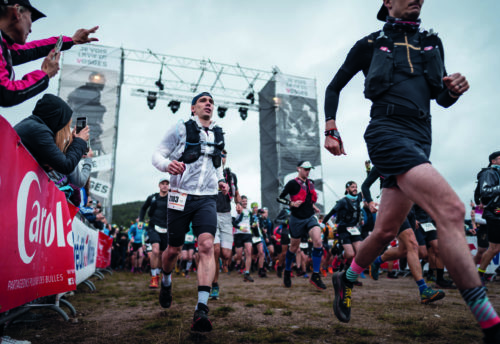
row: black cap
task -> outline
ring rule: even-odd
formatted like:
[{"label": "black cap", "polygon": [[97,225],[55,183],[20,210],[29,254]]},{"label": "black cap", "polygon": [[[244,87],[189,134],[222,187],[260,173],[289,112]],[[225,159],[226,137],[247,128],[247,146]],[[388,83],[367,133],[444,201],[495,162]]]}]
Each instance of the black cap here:
[{"label": "black cap", "polygon": [[17,4],[18,4],[27,8],[31,11],[31,16],[32,22],[34,22],[39,19],[47,16],[32,6],[29,0],[0,0],[0,4],[7,6],[11,6]]},{"label": "black cap", "polygon": [[[352,184],[356,184],[356,182],[352,181],[348,181],[345,186],[346,189],[352,185]],[[347,189],[344,194],[347,195],[348,191],[347,193]]]},{"label": "black cap", "polygon": [[500,156],[500,151],[498,151],[491,153],[489,156],[489,166],[488,164],[489,168],[491,165],[491,161],[495,159]]},{"label": "black cap", "polygon": [[385,22],[387,17],[389,14],[387,7],[383,4],[382,5],[377,15],[377,19],[382,21]]},{"label": "black cap", "polygon": [[192,101],[192,105],[195,105],[198,99],[204,96],[207,96],[213,99],[212,95],[208,92],[203,92],[199,94],[194,97],[193,97]]}]

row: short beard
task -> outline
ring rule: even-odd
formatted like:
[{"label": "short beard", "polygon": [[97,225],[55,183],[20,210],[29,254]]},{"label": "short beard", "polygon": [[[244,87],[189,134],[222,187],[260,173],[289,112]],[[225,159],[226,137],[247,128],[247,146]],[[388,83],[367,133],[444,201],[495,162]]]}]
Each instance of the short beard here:
[{"label": "short beard", "polygon": [[203,114],[199,116],[200,118],[201,119],[207,121],[211,119],[211,116],[206,114]]},{"label": "short beard", "polygon": [[418,12],[419,13],[413,12],[410,13],[403,18],[400,19],[402,19],[410,21],[417,21],[419,19],[420,13]]}]

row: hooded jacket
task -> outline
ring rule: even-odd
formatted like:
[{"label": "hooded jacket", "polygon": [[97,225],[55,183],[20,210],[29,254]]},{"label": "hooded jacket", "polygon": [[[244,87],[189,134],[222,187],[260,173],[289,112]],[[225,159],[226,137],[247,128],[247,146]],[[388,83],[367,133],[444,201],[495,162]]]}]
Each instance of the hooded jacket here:
[{"label": "hooded jacket", "polygon": [[487,220],[490,218],[498,220],[500,219],[500,171],[496,168],[484,168],[479,172],[477,176],[480,195],[480,200],[484,207],[483,218]]},{"label": "hooded jacket", "polygon": [[54,95],[46,94],[37,102],[32,115],[23,120],[14,127],[20,137],[22,142],[39,164],[47,171],[54,170],[65,175],[70,174],[75,169],[86,150],[87,144],[83,139],[75,137],[65,153],[62,152],[57,146],[55,140],[56,133],[66,125],[71,119],[73,111],[62,99]]}]

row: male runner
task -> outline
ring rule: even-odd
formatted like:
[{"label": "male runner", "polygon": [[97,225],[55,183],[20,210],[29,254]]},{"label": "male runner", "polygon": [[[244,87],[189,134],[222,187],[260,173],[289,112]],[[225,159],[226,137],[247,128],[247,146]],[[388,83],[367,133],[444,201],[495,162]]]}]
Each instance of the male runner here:
[{"label": "male runner", "polygon": [[500,151],[492,153],[489,157],[489,166],[481,171],[478,175],[478,184],[480,195],[480,201],[484,206],[483,217],[486,221],[486,226],[488,234],[489,247],[483,255],[478,271],[484,286],[486,269],[492,260],[500,251]]},{"label": "male runner", "polygon": [[346,267],[350,266],[351,263],[359,249],[359,247],[363,239],[359,226],[361,210],[360,206],[362,197],[357,191],[357,184],[353,181],[348,181],[345,186],[345,197],[339,200],[336,204],[325,217],[323,221],[327,223],[332,216],[336,215],[337,232],[339,236],[339,240],[343,247],[344,251],[344,257],[346,261]]},{"label": "male runner", "polygon": [[223,171],[225,182],[229,186],[229,190],[227,194],[223,194],[222,191],[218,191],[217,204],[217,230],[214,242],[214,258],[216,266],[214,279],[212,283],[212,291],[210,295],[210,299],[218,299],[220,291],[218,282],[219,274],[219,258],[222,256],[223,266],[227,266],[232,254],[233,238],[233,231],[231,211],[231,200],[238,202],[240,201],[240,197],[237,184],[237,176],[226,166],[227,156],[227,151],[223,150],[221,155],[223,167],[225,167]]},{"label": "male runner", "polygon": [[258,273],[259,277],[266,278],[266,272],[264,268],[264,259],[265,261],[264,247],[262,231],[260,225],[260,217],[259,210],[257,202],[252,202],[251,207],[252,211],[250,225],[251,223],[252,237],[252,251],[254,258],[255,256],[256,265],[259,269]]},{"label": "male runner", "polygon": [[[380,266],[383,262],[387,262],[402,258],[407,258],[408,265],[418,287],[422,304],[427,304],[441,299],[445,297],[445,293],[440,290],[434,290],[428,286],[423,278],[422,269],[419,259],[419,254],[417,240],[414,233],[415,221],[413,212],[410,212],[399,230],[397,235],[399,243],[398,247],[392,247],[377,257],[370,267],[370,275],[374,280],[378,280]],[[373,167],[362,185],[362,194],[371,212],[376,214],[377,210],[377,205],[373,200],[371,196],[370,187],[376,180],[382,177],[375,166]],[[410,223],[413,222],[413,227]]]},{"label": "male runner", "polygon": [[135,222],[129,229],[128,234],[130,246],[131,258],[131,265],[132,263],[131,272],[134,273],[142,273],[142,264],[144,257],[144,250],[145,232],[144,223],[140,222],[138,217]]},{"label": "male runner", "polygon": [[487,341],[500,340],[500,319],[487,297],[473,263],[463,230],[465,209],[459,198],[449,185],[430,163],[431,131],[430,100],[435,99],[440,106],[448,107],[454,104],[461,95],[470,88],[465,77],[458,73],[447,75],[444,66],[444,53],[441,41],[433,32],[419,32],[420,12],[424,0],[385,0],[376,18],[386,22],[383,29],[367,36],[358,41],[347,56],[346,60],[328,87],[325,96],[326,135],[325,148],[334,155],[346,154],[335,122],[340,92],[353,76],[362,70],[365,76],[365,96],[372,101],[371,120],[364,136],[371,161],[386,179],[374,231],[363,243],[354,261],[347,272],[337,273],[333,279],[335,290],[334,311],[339,320],[346,322],[350,321],[352,284],[394,237],[414,202],[420,205],[436,222],[439,233],[442,258],[463,297],[485,333]]},{"label": "male runner", "polygon": [[149,196],[141,208],[138,221],[143,222],[147,211],[149,207],[148,215],[149,219],[148,232],[149,242],[152,246],[150,263],[151,269],[151,280],[148,288],[158,288],[159,286],[161,267],[161,255],[168,245],[167,222],[167,212],[168,196],[169,182],[168,178],[161,178],[159,182],[159,193],[156,193]]},{"label": "male runner", "polygon": [[226,194],[228,190],[228,186],[225,182],[222,171],[221,151],[224,147],[224,140],[222,130],[212,119],[214,104],[212,96],[207,92],[203,92],[194,97],[192,101],[191,112],[192,118],[183,124],[177,124],[169,130],[154,153],[152,160],[155,167],[160,171],[170,173],[171,190],[169,194],[168,209],[168,234],[169,246],[162,256],[163,275],[160,293],[160,303],[163,308],[170,308],[172,301],[172,286],[171,273],[174,268],[185,239],[185,235],[189,230],[189,225],[192,224],[194,234],[198,237],[199,263],[197,270],[198,284],[198,301],[194,315],[191,329],[195,331],[207,332],[212,330],[212,324],[208,318],[209,311],[207,304],[215,271],[213,244],[217,226],[216,200],[219,187]]},{"label": "male runner", "polygon": [[236,268],[238,269],[243,266],[242,257],[243,249],[245,254],[244,274],[243,278],[245,282],[254,282],[253,278],[250,275],[250,270],[252,261],[251,257],[252,253],[252,237],[251,222],[252,216],[250,211],[246,208],[248,200],[246,196],[241,196],[241,203],[237,203],[236,209],[237,215],[233,221],[233,225],[236,229],[234,236],[234,241],[236,252]]},{"label": "male runner", "polygon": [[290,241],[289,220],[291,213],[290,207],[287,207],[282,209],[275,220],[275,222],[278,226],[274,230],[274,234],[277,243],[276,248],[278,263],[276,270],[278,278],[282,278],[282,273],[285,265],[286,255],[289,247]]},{"label": "male runner", "polygon": [[[321,229],[315,213],[320,211],[314,204],[317,200],[317,194],[315,190],[313,181],[308,178],[311,169],[313,168],[310,162],[306,161],[302,161],[297,164],[298,176],[287,183],[276,201],[291,206],[291,213],[289,222],[290,228],[291,241],[290,246],[286,254],[285,259],[284,286],[287,288],[291,288],[291,268],[301,241],[301,237],[309,235],[313,242],[313,250],[312,254],[313,262],[313,273],[309,281],[317,288],[321,290],[327,289],[321,279],[320,274],[321,260],[323,252],[321,237]],[[290,194],[290,200],[284,198]]]}]

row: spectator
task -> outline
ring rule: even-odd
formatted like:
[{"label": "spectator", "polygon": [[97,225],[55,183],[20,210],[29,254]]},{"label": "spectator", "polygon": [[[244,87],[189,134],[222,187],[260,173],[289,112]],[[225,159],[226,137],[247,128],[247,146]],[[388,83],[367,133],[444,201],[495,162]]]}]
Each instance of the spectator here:
[{"label": "spectator", "polygon": [[[33,7],[28,0],[3,0],[0,11],[0,105],[5,107],[19,104],[43,91],[48,87],[49,79],[56,75],[59,69],[59,63],[60,53],[56,53],[53,49],[59,37],[55,37],[26,43],[26,39],[31,31],[32,22],[46,16]],[[68,50],[75,44],[82,44],[97,41],[97,38],[90,38],[89,35],[96,32],[98,26],[89,29],[78,29],[72,37],[64,36],[61,50]],[[15,81],[13,66],[35,60],[45,56],[40,69],[27,74],[21,80]]]},{"label": "spectator", "polygon": [[88,126],[83,129],[77,134],[75,130],[71,131],[70,124],[71,126],[72,109],[60,98],[50,94],[45,94],[37,103],[32,115],[18,123],[14,128],[20,137],[22,142],[41,166],[48,172],[53,170],[64,175],[72,173],[86,150],[89,137],[89,130]]}]

